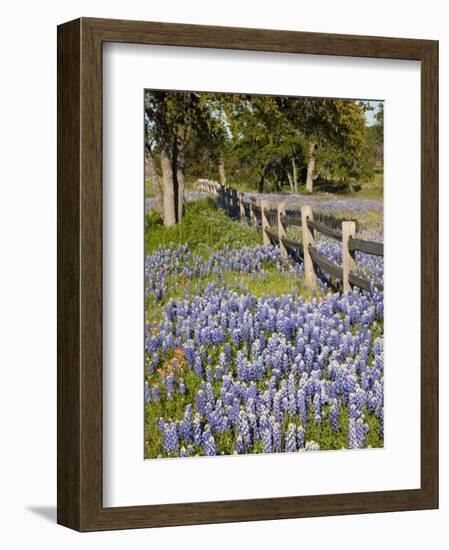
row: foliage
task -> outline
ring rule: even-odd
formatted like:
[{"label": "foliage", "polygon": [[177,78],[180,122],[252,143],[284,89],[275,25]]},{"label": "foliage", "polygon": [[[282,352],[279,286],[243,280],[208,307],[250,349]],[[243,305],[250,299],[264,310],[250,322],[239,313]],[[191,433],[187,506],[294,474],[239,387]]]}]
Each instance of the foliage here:
[{"label": "foliage", "polygon": [[218,144],[223,138],[223,128],[218,117],[214,115],[215,94],[188,92],[164,91],[145,91],[145,118],[146,140],[156,151],[166,144],[171,144],[174,138],[180,136],[185,140],[190,139],[194,134],[197,138],[206,137],[208,141],[215,140]]},{"label": "foliage", "polygon": [[217,250],[226,246],[232,247],[243,246],[253,246],[259,243],[260,237],[255,228],[238,224],[232,221],[223,211],[216,208],[214,199],[208,198],[186,204],[186,213],[181,222],[172,228],[165,228],[159,215],[154,211],[147,212],[145,220],[145,246],[147,255],[162,245],[171,243],[175,246],[188,242],[192,251],[202,254],[207,254],[211,250]]},{"label": "foliage", "polygon": [[379,108],[375,125],[367,127],[364,112],[372,107],[359,100],[273,96],[260,96],[244,94],[224,94],[207,92],[163,92],[147,91],[145,98],[146,139],[156,155],[164,143],[181,134],[185,149],[185,174],[187,179],[204,178],[219,180],[219,162],[224,162],[228,180],[240,188],[279,191],[288,184],[292,192],[298,192],[307,175],[322,186],[326,184],[328,189],[338,192],[348,186],[351,192],[358,182],[373,179],[375,169],[383,160],[383,103]]},{"label": "foliage", "polygon": [[384,139],[384,108],[383,103],[379,103],[379,109],[375,116],[376,121],[373,125],[366,128],[367,134],[367,141],[371,157],[377,165],[382,165],[384,157],[383,151]]}]

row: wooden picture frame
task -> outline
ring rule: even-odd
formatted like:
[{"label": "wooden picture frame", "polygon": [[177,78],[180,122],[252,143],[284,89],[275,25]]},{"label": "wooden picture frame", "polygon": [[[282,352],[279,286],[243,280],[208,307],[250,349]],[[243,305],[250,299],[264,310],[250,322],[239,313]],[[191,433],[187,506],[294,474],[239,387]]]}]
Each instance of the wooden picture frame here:
[{"label": "wooden picture frame", "polygon": [[[131,21],[82,18],[58,26],[58,384],[58,492],[57,519],[60,524],[81,531],[151,527],[396,511],[430,509],[438,505],[438,42],[427,40],[373,37]],[[421,255],[421,485],[419,489],[177,504],[104,508],[102,501],[102,47],[103,42],[117,42],[327,55],[412,60],[421,61]]]}]

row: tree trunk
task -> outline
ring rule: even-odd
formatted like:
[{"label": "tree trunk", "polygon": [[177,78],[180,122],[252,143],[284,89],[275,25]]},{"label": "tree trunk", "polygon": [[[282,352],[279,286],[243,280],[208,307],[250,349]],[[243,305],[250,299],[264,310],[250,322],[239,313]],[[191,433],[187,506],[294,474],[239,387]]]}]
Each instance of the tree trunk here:
[{"label": "tree trunk", "polygon": [[177,193],[177,220],[178,224],[182,219],[184,210],[184,202],[185,180],[185,148],[183,140],[177,137],[176,152],[176,171]]},{"label": "tree trunk", "polygon": [[155,198],[157,210],[162,217],[163,215],[163,192],[159,177],[157,170],[155,161],[151,151],[148,147],[145,150],[145,163],[146,171],[150,180],[151,180],[153,192]]},{"label": "tree trunk", "polygon": [[259,180],[258,185],[258,191],[259,193],[263,193],[264,191],[265,178],[265,174],[267,166],[267,164],[265,164],[262,169]]},{"label": "tree trunk", "polygon": [[163,219],[165,227],[170,227],[176,225],[175,195],[175,185],[172,166],[172,160],[164,147],[161,147],[161,165],[163,180],[164,191],[163,194]]},{"label": "tree trunk", "polygon": [[294,188],[294,184],[292,175],[287,171],[287,175],[290,187],[291,193],[293,193],[295,192]]},{"label": "tree trunk", "polygon": [[220,156],[219,165],[219,178],[221,185],[226,186],[227,184],[224,160],[222,156]]},{"label": "tree trunk", "polygon": [[294,193],[297,194],[298,192],[298,184],[297,169],[295,159],[296,158],[292,157],[291,162],[292,162],[293,176],[293,181]]},{"label": "tree trunk", "polygon": [[258,184],[258,191],[259,193],[263,193],[264,191],[264,172],[261,173],[260,178]]},{"label": "tree trunk", "polygon": [[315,155],[316,145],[317,144],[313,143],[310,145],[309,156],[307,167],[306,190],[309,192],[313,192],[313,177],[315,166]]}]

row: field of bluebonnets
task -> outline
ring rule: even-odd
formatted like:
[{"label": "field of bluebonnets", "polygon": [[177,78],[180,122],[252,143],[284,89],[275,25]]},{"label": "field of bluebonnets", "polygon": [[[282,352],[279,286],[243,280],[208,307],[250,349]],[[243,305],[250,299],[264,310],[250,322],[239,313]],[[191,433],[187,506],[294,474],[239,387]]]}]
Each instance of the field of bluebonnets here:
[{"label": "field of bluebonnets", "polygon": [[[305,288],[301,258],[282,258],[277,246],[262,246],[260,234],[254,228],[228,218],[212,199],[200,193],[186,193],[186,213],[181,223],[167,229],[152,208],[151,199],[147,200],[145,278],[145,458],[305,451],[335,449],[356,449],[383,446],[383,362],[383,258],[356,253],[357,272],[372,282],[372,292],[354,290],[343,295],[339,282],[319,272],[318,285],[312,294]],[[371,224],[372,220],[382,220],[382,201],[359,198],[331,198],[315,202],[311,195],[304,198],[324,220],[350,215],[359,220],[360,234],[366,239],[383,240],[381,223]],[[341,243],[320,237],[316,245],[319,251],[341,266]],[[301,195],[282,195],[288,206],[297,207],[301,202]],[[280,198],[273,194],[269,199],[274,203]]]}]

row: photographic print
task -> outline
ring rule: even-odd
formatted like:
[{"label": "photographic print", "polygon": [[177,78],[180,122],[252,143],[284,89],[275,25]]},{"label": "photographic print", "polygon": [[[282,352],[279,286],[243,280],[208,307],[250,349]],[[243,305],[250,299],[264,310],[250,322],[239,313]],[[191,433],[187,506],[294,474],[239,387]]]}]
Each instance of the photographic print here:
[{"label": "photographic print", "polygon": [[383,138],[384,102],[379,100],[231,94],[194,91],[144,90],[145,209],[144,294],[145,327],[144,344],[145,414],[144,457],[149,459],[378,448],[383,446],[384,401],[383,290]]}]

